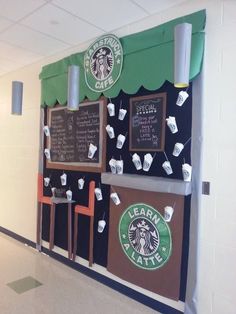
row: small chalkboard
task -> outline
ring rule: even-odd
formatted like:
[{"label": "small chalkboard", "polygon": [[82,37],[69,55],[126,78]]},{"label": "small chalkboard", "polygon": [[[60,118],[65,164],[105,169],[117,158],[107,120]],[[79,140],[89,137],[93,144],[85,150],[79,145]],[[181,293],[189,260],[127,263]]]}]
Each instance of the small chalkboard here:
[{"label": "small chalkboard", "polygon": [[165,126],[166,104],[166,93],[162,93],[158,94],[155,94],[144,96],[130,98],[130,132],[129,151],[164,151],[165,135]]},{"label": "small chalkboard", "polygon": [[[50,136],[48,140],[47,146],[50,150],[51,160],[47,162],[47,167],[50,168],[99,172],[103,171],[105,165],[106,147],[105,142],[106,134],[104,130],[104,126],[106,123],[106,118],[105,99],[93,102],[86,102],[79,104],[79,111],[69,111],[64,107],[59,106],[48,110],[48,124],[50,128]],[[92,159],[88,157],[89,145],[92,144],[98,148]]]}]

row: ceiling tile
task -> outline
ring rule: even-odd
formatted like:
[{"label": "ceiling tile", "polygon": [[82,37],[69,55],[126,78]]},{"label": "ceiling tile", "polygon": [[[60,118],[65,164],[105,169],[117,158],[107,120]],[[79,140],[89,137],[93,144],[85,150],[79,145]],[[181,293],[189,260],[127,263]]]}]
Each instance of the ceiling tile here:
[{"label": "ceiling tile", "polygon": [[7,28],[11,25],[12,25],[12,22],[9,20],[5,18],[1,17],[0,18],[0,32]]},{"label": "ceiling tile", "polygon": [[52,3],[57,5],[66,10],[89,22],[106,31],[111,31],[145,17],[148,15],[145,11],[138,6],[132,2],[127,0],[102,0],[98,1],[90,0],[82,1],[84,0],[53,0]]},{"label": "ceiling tile", "polygon": [[13,71],[13,70],[22,66],[23,65],[19,63],[8,59],[6,58],[1,57],[0,60],[0,68],[5,71]]},{"label": "ceiling tile", "polygon": [[15,25],[0,34],[0,41],[3,41],[24,49],[35,53],[40,55],[45,56],[51,55],[59,51],[61,51],[69,47],[69,45],[40,33],[32,30],[24,26],[20,25]]},{"label": "ceiling tile", "polygon": [[132,0],[140,6],[144,8],[149,14],[153,14],[165,10],[182,2],[183,2],[187,0],[168,0],[162,1],[164,0]]},{"label": "ceiling tile", "polygon": [[6,17],[14,21],[18,21],[20,19],[29,14],[47,2],[43,0],[22,0],[18,1],[14,0],[0,0],[0,15],[4,17]]},{"label": "ceiling tile", "polygon": [[26,18],[21,21],[21,23],[41,32],[49,35],[67,43],[74,45],[78,44],[103,34],[104,32],[94,26],[87,23],[73,15],[61,9],[50,4],[44,6]]},{"label": "ceiling tile", "polygon": [[6,58],[15,62],[18,64],[23,66],[24,65],[32,63],[42,58],[42,56],[31,52],[21,48],[8,44],[9,43],[0,42],[0,61],[1,59],[2,58]]}]

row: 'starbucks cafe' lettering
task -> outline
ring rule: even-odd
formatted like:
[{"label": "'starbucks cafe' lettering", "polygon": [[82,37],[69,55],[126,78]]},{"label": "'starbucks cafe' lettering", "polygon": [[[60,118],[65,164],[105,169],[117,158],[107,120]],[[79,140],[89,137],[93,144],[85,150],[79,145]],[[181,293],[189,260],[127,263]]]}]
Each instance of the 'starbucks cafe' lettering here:
[{"label": "'starbucks cafe' lettering", "polygon": [[119,224],[119,235],[120,243],[124,252],[131,262],[135,264],[138,267],[150,270],[154,270],[163,266],[167,262],[171,255],[172,245],[171,235],[169,227],[159,212],[152,207],[146,204],[138,203],[140,204],[133,204],[126,209],[121,217]]},{"label": "'starbucks cafe' lettering", "polygon": [[108,34],[101,37],[90,46],[85,53],[84,58],[85,79],[88,86],[91,90],[96,91],[104,91],[112,87],[118,79],[120,75],[122,67],[123,61],[123,52],[122,47],[119,40],[116,36]]}]

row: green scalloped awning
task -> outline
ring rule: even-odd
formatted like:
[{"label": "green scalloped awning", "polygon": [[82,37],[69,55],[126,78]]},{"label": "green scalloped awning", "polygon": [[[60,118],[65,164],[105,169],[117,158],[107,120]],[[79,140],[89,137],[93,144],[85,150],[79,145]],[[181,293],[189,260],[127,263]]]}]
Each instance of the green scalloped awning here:
[{"label": "green scalloped awning", "polygon": [[[111,98],[116,97],[122,89],[127,94],[135,94],[142,85],[149,90],[155,90],[161,87],[166,80],[173,83],[174,75],[173,71],[174,67],[174,27],[180,23],[187,22],[192,24],[192,44],[191,55],[190,80],[192,80],[200,73],[202,65],[204,49],[204,32],[206,17],[206,10],[201,11],[176,19],[151,29],[147,30],[120,38],[121,43],[123,47],[124,57],[122,73],[115,85],[103,93],[106,97]],[[101,93],[92,91],[85,83],[83,63],[84,52],[80,52],[67,57],[57,62],[44,66],[40,74],[41,84],[41,102],[42,106],[54,106],[57,102],[64,106],[67,101],[67,73],[69,65],[76,65],[80,66],[80,101],[83,101],[86,97],[91,100],[96,100],[100,97]]]}]

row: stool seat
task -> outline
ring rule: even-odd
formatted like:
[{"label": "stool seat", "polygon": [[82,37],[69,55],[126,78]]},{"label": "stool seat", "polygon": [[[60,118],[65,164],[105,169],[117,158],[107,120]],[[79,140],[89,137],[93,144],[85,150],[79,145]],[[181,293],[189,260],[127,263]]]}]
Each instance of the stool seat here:
[{"label": "stool seat", "polygon": [[38,202],[40,202],[45,204],[52,205],[53,202],[52,201],[51,197],[45,196],[41,196],[40,198],[39,196]]}]

